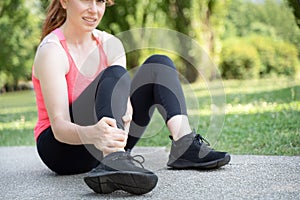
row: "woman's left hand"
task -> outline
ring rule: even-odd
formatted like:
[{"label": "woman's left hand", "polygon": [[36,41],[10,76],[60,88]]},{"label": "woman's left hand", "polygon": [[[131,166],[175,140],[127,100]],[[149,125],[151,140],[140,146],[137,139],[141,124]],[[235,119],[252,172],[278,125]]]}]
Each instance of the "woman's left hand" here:
[{"label": "woman's left hand", "polygon": [[133,109],[130,101],[130,98],[128,98],[127,107],[126,113],[125,114],[122,118],[122,119],[124,123],[124,128],[127,133],[129,133],[129,130],[130,124],[132,120]]}]

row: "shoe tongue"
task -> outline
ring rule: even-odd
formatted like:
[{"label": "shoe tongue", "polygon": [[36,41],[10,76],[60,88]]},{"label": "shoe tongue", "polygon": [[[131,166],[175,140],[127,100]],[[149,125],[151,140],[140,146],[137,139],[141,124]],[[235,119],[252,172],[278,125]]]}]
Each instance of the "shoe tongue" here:
[{"label": "shoe tongue", "polygon": [[196,135],[196,134],[192,132],[192,133],[186,135],[180,138],[179,140],[175,141],[173,140],[171,150],[173,155],[174,155],[179,158],[181,156],[190,148],[193,143],[194,139]]}]

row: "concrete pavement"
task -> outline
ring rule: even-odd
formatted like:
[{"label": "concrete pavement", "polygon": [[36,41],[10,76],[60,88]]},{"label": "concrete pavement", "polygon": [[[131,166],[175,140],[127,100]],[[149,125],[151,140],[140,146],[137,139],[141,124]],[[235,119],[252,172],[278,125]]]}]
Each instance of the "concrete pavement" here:
[{"label": "concrete pavement", "polygon": [[186,170],[171,170],[167,169],[166,165],[168,158],[168,151],[162,147],[138,147],[133,151],[133,155],[140,154],[144,156],[146,160],[144,164],[145,168],[151,169],[158,175],[159,179],[158,184],[152,192],[141,196],[135,196],[121,191],[117,191],[108,195],[102,195],[96,194],[86,186],[83,180],[84,174],[68,176],[59,176],[48,170],[38,157],[35,147],[0,147],[0,199],[10,200],[11,199],[74,199],[149,199],[153,200],[158,199],[210,199],[300,199],[300,156],[288,157],[290,156],[265,156],[243,155],[233,155],[230,164],[217,170],[208,171]]}]

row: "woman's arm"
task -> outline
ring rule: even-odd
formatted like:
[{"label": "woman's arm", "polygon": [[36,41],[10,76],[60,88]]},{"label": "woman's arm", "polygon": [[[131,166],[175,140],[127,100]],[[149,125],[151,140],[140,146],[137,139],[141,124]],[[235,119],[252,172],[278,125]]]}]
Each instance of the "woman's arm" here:
[{"label": "woman's arm", "polygon": [[115,120],[110,118],[102,118],[97,124],[89,126],[80,126],[71,122],[69,112],[67,84],[65,76],[69,69],[68,59],[63,49],[55,43],[46,43],[38,49],[34,64],[34,75],[40,82],[43,96],[53,132],[56,139],[61,142],[69,144],[94,144],[101,150],[107,153],[116,151],[117,148],[122,148],[126,145],[127,133],[117,128]]},{"label": "woman's arm", "polygon": [[68,98],[67,85],[66,81],[65,76],[69,69],[68,64],[68,59],[63,49],[53,42],[50,42],[45,44],[38,49],[34,63],[34,76],[39,79],[43,96],[44,101],[48,114],[53,132],[57,140],[67,143],[72,144],[81,144],[81,142],[78,134],[78,130],[81,127],[77,127],[70,123],[70,118],[68,104]]}]

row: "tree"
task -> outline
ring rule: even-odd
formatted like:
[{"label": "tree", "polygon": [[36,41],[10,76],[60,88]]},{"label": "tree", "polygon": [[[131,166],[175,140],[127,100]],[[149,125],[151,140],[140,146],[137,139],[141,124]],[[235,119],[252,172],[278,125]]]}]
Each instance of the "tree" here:
[{"label": "tree", "polygon": [[44,11],[44,13],[47,9],[50,3],[50,0],[40,0],[40,3],[42,11]]},{"label": "tree", "polygon": [[[230,6],[231,0],[213,0],[199,1],[195,0],[192,9],[193,13],[195,13],[192,24],[194,32],[199,32],[198,35],[197,40],[202,42],[206,51],[213,62],[217,65],[219,64],[219,60],[221,49],[221,39],[224,34],[224,29],[225,19],[227,15],[228,11],[228,7]],[[213,79],[217,78],[217,73],[215,67],[211,67],[209,73],[208,71],[209,77],[207,78]],[[194,27],[194,23],[195,24],[199,23],[199,28]]]},{"label": "tree", "polygon": [[[106,9],[105,17],[102,20],[99,26],[99,28],[115,35],[121,34],[122,32],[130,30],[137,28],[141,28],[149,26],[156,27],[165,25],[165,20],[166,18],[165,13],[161,12],[160,6],[162,5],[163,0],[158,0],[154,3],[146,0],[142,1],[134,0],[115,0],[115,5]],[[127,58],[128,68],[132,68],[138,66],[140,62],[142,52],[139,50],[132,52],[127,52]],[[126,45],[135,46],[139,46],[135,43],[141,42],[136,39],[135,35],[129,35],[131,44],[124,44],[126,49]],[[128,34],[132,34],[129,31]]]},{"label": "tree", "polygon": [[295,18],[297,24],[300,29],[300,1],[298,0],[286,0],[288,5],[293,9],[293,11]]},{"label": "tree", "polygon": [[267,0],[255,2],[249,1],[236,0],[232,0],[229,10],[226,22],[225,27],[226,32],[223,39],[237,36],[238,37],[243,37],[248,36],[254,34],[259,34],[273,38],[275,40],[282,40],[287,41],[297,46],[299,53],[300,51],[300,31],[295,22],[294,17],[290,9],[284,1]]},{"label": "tree", "polygon": [[2,46],[0,49],[0,76],[2,80],[0,82],[0,89],[5,85],[7,89],[12,90],[16,87],[19,80],[22,79],[29,79],[30,77],[31,67],[34,55],[34,52],[39,39],[39,29],[38,24],[39,18],[37,18],[33,12],[37,12],[30,6],[33,6],[35,2],[31,0],[30,1],[20,0],[2,0],[0,4],[0,27],[1,31],[0,38],[0,42]]},{"label": "tree", "polygon": [[[227,44],[226,48],[233,48],[233,41],[240,41],[242,46],[248,40],[248,44],[257,49],[261,63],[260,76],[263,77],[272,74],[292,76],[299,70],[297,55],[299,56],[300,48],[300,31],[295,22],[291,10],[284,1],[273,0],[255,1],[232,0],[225,26],[226,32],[223,39],[225,41],[231,41],[232,45]],[[229,50],[223,49],[224,54],[222,59],[222,63],[232,58],[225,58],[230,54],[225,54]],[[237,63],[238,57],[243,58],[243,54],[236,54],[234,62]],[[226,73],[225,68],[222,73]],[[251,60],[255,60],[253,56]],[[228,67],[226,70],[230,70]]]},{"label": "tree", "polygon": [[[135,28],[152,27],[158,27],[167,28],[184,34],[197,41],[203,45],[203,48],[211,59],[217,60],[219,48],[215,48],[217,43],[220,43],[220,37],[223,33],[222,27],[224,23],[224,18],[227,12],[226,8],[229,4],[230,0],[207,0],[203,1],[195,0],[188,1],[178,0],[157,0],[155,3],[147,0],[142,1],[132,0],[116,0],[116,5],[106,10],[106,15],[100,25],[101,28],[111,30],[112,33],[118,33]],[[192,60],[195,58],[191,55],[186,59],[176,59],[177,61],[181,60],[180,66],[181,73],[184,74],[189,81],[194,81],[199,77],[195,67],[200,67],[198,66],[191,66],[187,60]],[[128,55],[129,66],[137,66],[140,53],[136,52],[134,54]],[[182,53],[185,53],[190,50],[191,54],[190,44],[186,43],[180,43]],[[214,76],[215,72],[211,72],[209,79]],[[131,42],[135,42],[133,38]]]}]

